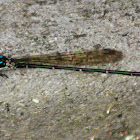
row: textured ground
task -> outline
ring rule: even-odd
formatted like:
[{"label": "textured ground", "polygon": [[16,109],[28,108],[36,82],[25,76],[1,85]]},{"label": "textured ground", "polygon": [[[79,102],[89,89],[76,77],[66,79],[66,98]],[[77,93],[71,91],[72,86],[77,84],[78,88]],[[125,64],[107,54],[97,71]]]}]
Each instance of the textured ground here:
[{"label": "textured ground", "polygon": [[[116,75],[111,75],[95,73],[88,73],[59,70],[33,69],[28,69],[18,70],[19,69],[4,72],[9,78],[0,77],[0,139],[3,140],[51,140],[96,140],[101,139],[110,140],[127,139],[125,140],[140,139],[140,77],[136,77]],[[139,0],[69,0],[62,1],[52,0],[0,0],[0,52],[2,55],[15,57],[20,56],[38,54],[47,54],[55,52],[62,52],[97,49],[93,46],[99,44],[104,48],[108,48],[120,50],[124,53],[124,57],[122,61],[114,64],[90,66],[94,68],[114,69],[123,70],[140,71],[140,5]],[[9,111],[7,106],[9,103]]]}]

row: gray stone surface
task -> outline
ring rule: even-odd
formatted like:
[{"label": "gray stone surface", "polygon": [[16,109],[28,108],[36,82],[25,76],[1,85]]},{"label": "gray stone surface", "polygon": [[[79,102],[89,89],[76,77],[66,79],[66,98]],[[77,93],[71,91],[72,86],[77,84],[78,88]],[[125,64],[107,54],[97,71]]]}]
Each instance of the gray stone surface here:
[{"label": "gray stone surface", "polygon": [[[10,78],[0,77],[0,114],[0,139],[5,140],[20,140],[24,139],[43,140],[75,140],[110,139],[112,140],[125,139],[129,136],[135,139],[140,137],[140,78],[136,77],[116,75],[111,75],[95,73],[88,73],[59,70],[35,69],[19,69],[2,72]],[[94,45],[99,44],[104,48],[116,49],[122,51],[124,55],[123,60],[114,64],[108,64],[104,65],[92,66],[94,68],[114,69],[123,70],[140,71],[140,0],[134,0],[67,0],[63,1],[51,0],[0,0],[0,52],[2,55],[15,57],[20,56],[39,54],[47,54],[55,52],[63,52],[95,49]],[[6,102],[8,103],[10,111],[7,112]],[[83,37],[76,37],[76,35],[83,35]],[[106,113],[111,106],[109,114]]]}]

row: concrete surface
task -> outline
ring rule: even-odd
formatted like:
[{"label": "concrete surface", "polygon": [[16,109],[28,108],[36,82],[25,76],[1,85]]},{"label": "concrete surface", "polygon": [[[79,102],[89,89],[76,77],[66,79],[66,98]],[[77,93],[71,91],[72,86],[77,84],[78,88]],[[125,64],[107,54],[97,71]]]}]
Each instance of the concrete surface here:
[{"label": "concrete surface", "polygon": [[[88,73],[59,70],[35,69],[19,69],[15,70],[1,72],[10,78],[0,77],[0,139],[3,140],[87,140],[117,140],[126,139],[124,140],[140,139],[140,77],[136,77],[117,75],[111,75],[95,73]],[[110,64],[94,66],[91,68],[98,68],[124,70],[140,71],[140,0],[70,0],[58,0],[0,0],[0,52],[2,55],[15,57],[28,55],[41,54],[47,54],[55,52],[64,52],[82,50],[90,50],[95,49],[95,45],[99,44],[104,48],[116,49],[122,51],[124,55],[123,60],[114,64]]]}]

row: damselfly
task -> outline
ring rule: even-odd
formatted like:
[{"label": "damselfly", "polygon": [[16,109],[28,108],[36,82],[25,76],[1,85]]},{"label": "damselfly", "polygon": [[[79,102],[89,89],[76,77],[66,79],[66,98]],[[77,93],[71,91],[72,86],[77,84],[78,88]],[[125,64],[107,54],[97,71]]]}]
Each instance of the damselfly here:
[{"label": "damselfly", "polygon": [[93,51],[82,51],[78,52],[60,53],[51,54],[41,55],[37,55],[29,56],[14,58],[8,58],[4,56],[0,56],[0,69],[2,70],[6,70],[20,68],[37,68],[56,69],[60,69],[77,71],[92,72],[108,73],[117,74],[127,75],[134,76],[140,76],[140,72],[124,71],[113,70],[99,69],[88,68],[74,67],[75,66],[99,64],[100,63],[111,63],[116,62],[122,59],[123,57],[123,55],[121,51],[119,51],[111,49],[101,49],[103,50]]}]

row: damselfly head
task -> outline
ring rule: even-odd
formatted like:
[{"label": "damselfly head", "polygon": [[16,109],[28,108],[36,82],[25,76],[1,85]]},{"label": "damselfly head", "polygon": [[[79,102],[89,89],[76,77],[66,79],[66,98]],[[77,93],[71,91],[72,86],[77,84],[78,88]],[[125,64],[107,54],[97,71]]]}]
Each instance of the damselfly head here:
[{"label": "damselfly head", "polygon": [[4,56],[0,56],[0,68],[2,68],[6,66],[6,62],[8,59]]}]

